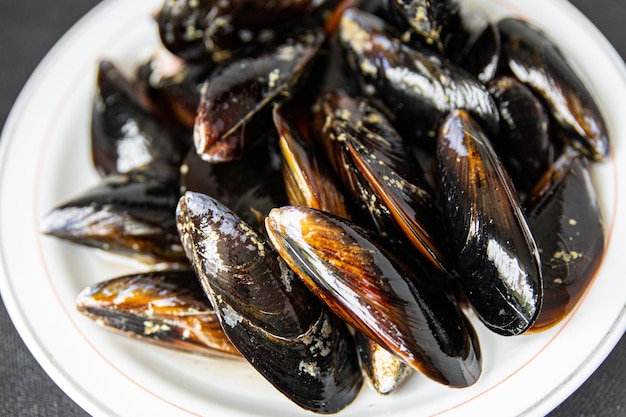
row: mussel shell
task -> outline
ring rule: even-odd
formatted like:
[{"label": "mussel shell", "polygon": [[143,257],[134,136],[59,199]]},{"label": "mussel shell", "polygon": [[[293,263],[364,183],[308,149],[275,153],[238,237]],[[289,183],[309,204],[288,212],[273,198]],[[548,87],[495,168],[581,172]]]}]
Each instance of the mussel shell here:
[{"label": "mussel shell", "polygon": [[273,113],[273,120],[280,137],[279,143],[281,151],[283,166],[282,171],[288,197],[289,204],[309,207],[329,212],[341,217],[348,218],[349,216],[347,205],[342,191],[338,188],[336,180],[331,170],[327,165],[313,142],[304,135],[291,115],[286,113],[282,106],[276,106]]},{"label": "mussel shell", "polygon": [[289,38],[279,45],[257,55],[236,60],[214,71],[204,83],[194,129],[194,141],[196,150],[206,161],[227,161],[240,157],[245,143],[250,137],[256,138],[266,125],[271,124],[271,104],[290,92],[304,74],[306,69],[318,52],[324,39],[324,35],[321,30],[311,30]]},{"label": "mussel shell", "polygon": [[465,295],[484,324],[494,332],[505,335],[521,334],[533,324],[541,307],[542,295],[542,281],[538,251],[518,196],[509,177],[484,133],[465,111],[459,110],[451,113],[441,127],[438,141],[437,154],[441,184],[442,201],[447,217],[446,228],[452,259],[456,259],[457,273]]},{"label": "mussel shell", "polygon": [[554,159],[554,147],[551,139],[549,115],[543,104],[526,85],[509,76],[502,76],[494,79],[487,84],[489,90],[497,104],[501,115],[501,130],[500,135],[492,140],[494,146],[518,190],[524,192],[530,191],[549,168]]},{"label": "mussel shell", "polygon": [[170,174],[176,176],[181,162],[191,143],[191,136],[189,132],[176,126],[169,124],[155,112],[147,96],[143,96],[143,92],[120,72],[113,62],[103,59],[99,65],[97,77],[97,87],[94,100],[91,124],[92,156],[94,165],[102,177],[112,174],[123,174],[136,170],[149,168],[156,174],[166,177]]},{"label": "mussel shell", "polygon": [[497,27],[501,35],[503,59],[511,72],[521,81],[533,89],[547,104],[554,119],[564,128],[573,133],[570,144],[591,159],[602,160],[608,155],[610,146],[605,123],[591,93],[569,64],[558,48],[540,31],[527,22],[511,18],[498,21]]},{"label": "mussel shell", "polygon": [[114,175],[106,177],[101,183],[77,197],[55,208],[46,214],[42,222],[42,233],[83,245],[102,249],[114,253],[132,257],[148,263],[171,262],[187,262],[177,231],[175,219],[175,211],[179,196],[179,187],[178,180],[166,182],[154,179],[152,175],[146,175],[139,170],[125,175]]},{"label": "mussel shell", "polygon": [[461,22],[459,12],[460,6],[458,0],[386,0],[387,9],[392,20],[406,29],[408,34],[416,34],[420,44],[430,48],[442,55],[444,55],[454,38],[461,34]]},{"label": "mussel shell", "polygon": [[183,244],[206,292],[215,307],[225,333],[245,358],[274,386],[298,405],[306,409],[323,413],[337,412],[354,399],[363,382],[353,338],[344,323],[328,312],[295,276],[265,239],[255,232],[232,212],[215,200],[202,194],[187,192],[180,200],[177,212],[177,221]]},{"label": "mussel shell", "polygon": [[525,203],[529,222],[540,252],[543,277],[543,307],[532,330],[540,329],[555,325],[570,312],[581,298],[592,281],[600,265],[605,246],[604,225],[595,189],[591,180],[587,162],[576,152],[570,149],[563,153],[528,197]]},{"label": "mussel shell", "polygon": [[338,90],[326,92],[318,104],[318,125],[322,125],[321,132],[329,159],[333,161],[333,166],[348,192],[359,202],[361,210],[369,214],[378,231],[394,240],[396,232],[407,240],[418,251],[442,271],[447,270],[439,239],[443,234],[434,195],[418,163],[407,149],[402,139],[385,116],[362,99],[352,97]]},{"label": "mussel shell", "polygon": [[197,354],[240,357],[239,353],[228,340],[220,325],[215,312],[193,271],[180,271],[164,271],[127,275],[115,278],[89,286],[78,295],[76,302],[77,310],[106,328],[114,330],[128,336],[169,348],[177,349]]},{"label": "mussel shell", "polygon": [[214,0],[166,0],[157,17],[159,32],[162,42],[170,51],[188,61],[221,63],[237,55],[242,56],[242,50],[259,48],[270,43],[275,39],[293,31],[294,27],[313,26],[321,26],[324,19],[323,13],[336,7],[338,0],[271,1],[241,0],[218,1]]},{"label": "mussel shell", "polygon": [[433,269],[428,263],[419,268],[414,264],[409,268],[383,247],[372,234],[348,221],[317,210],[301,207],[288,206],[272,210],[266,220],[268,235],[280,254],[308,287],[340,317],[353,327],[427,376],[438,382],[456,387],[468,386],[476,381],[481,371],[478,350],[471,326],[466,325],[461,313],[442,288],[433,284],[420,274],[427,274]]},{"label": "mussel shell", "polygon": [[357,9],[349,9],[344,13],[340,28],[340,36],[353,69],[359,75],[363,85],[363,91],[374,96],[388,107],[394,116],[394,125],[404,138],[416,140],[424,146],[433,149],[439,125],[449,112],[455,109],[467,109],[491,135],[496,135],[498,131],[499,117],[497,107],[484,86],[467,72],[436,54],[425,50],[416,50],[407,46],[394,34],[394,30],[381,19]]}]

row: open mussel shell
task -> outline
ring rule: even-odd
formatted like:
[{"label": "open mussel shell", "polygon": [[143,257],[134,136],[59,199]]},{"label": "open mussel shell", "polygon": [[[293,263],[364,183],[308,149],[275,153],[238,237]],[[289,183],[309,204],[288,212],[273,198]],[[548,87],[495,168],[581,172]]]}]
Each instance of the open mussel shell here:
[{"label": "open mussel shell", "polygon": [[541,329],[556,324],[570,312],[581,298],[592,281],[600,265],[605,246],[604,226],[597,196],[589,174],[587,161],[572,149],[568,149],[554,163],[534,190],[529,194],[525,204],[527,210],[529,223],[540,252],[543,277],[543,307],[532,330]]},{"label": "open mussel shell", "polygon": [[441,286],[433,285],[430,279],[419,275],[433,270],[429,263],[419,266],[413,262],[409,268],[383,247],[372,234],[348,221],[317,210],[302,207],[288,206],[272,210],[266,221],[268,234],[276,249],[307,286],[340,317],[357,330],[413,367],[435,381],[454,387],[464,387],[474,384],[481,372],[479,349],[472,334],[474,329],[462,318],[462,314]]},{"label": "open mussel shell", "polygon": [[451,113],[441,127],[437,147],[442,200],[447,217],[446,226],[451,258],[456,260],[457,274],[465,295],[484,324],[494,332],[504,335],[514,335],[522,333],[534,323],[541,307],[542,295],[542,281],[538,251],[518,196],[506,171],[481,128],[465,111],[458,110]]},{"label": "open mussel shell", "polygon": [[506,18],[497,23],[502,42],[503,62],[517,79],[531,87],[547,104],[554,119],[564,128],[572,133],[570,144],[591,159],[602,160],[608,155],[610,146],[605,123],[592,95],[557,47],[540,31],[527,22],[512,18]]},{"label": "open mussel shell", "polygon": [[42,233],[86,246],[99,248],[109,252],[128,256],[144,262],[152,263],[171,262],[178,263],[182,262],[187,263],[176,227],[175,212],[179,196],[179,185],[177,179],[166,182],[154,179],[152,175],[137,171],[124,175],[112,175],[107,177],[99,184],[75,198],[55,208],[46,214],[42,221]]},{"label": "open mussel shell", "polygon": [[543,104],[528,87],[510,76],[502,76],[494,79],[487,84],[489,90],[497,104],[501,115],[501,126],[499,138],[492,138],[492,142],[516,187],[519,191],[526,192],[530,191],[549,168],[554,159],[554,148],[551,137],[549,115]]},{"label": "open mussel shell", "polygon": [[304,122],[300,117],[287,113],[282,106],[276,106],[273,113],[273,120],[280,138],[279,142],[283,164],[282,171],[288,197],[290,204],[309,207],[329,212],[341,217],[348,218],[349,214],[344,195],[338,186],[330,168],[325,162],[312,140],[306,137],[298,123]]},{"label": "open mussel shell", "polygon": [[290,399],[303,408],[322,413],[333,413],[342,409],[354,399],[362,384],[362,373],[359,365],[353,338],[346,325],[329,312],[307,289],[281,259],[269,243],[226,207],[210,197],[196,193],[187,192],[180,200],[177,211],[177,221],[182,242],[204,289],[215,307],[223,329],[233,344],[258,372]]},{"label": "open mussel shell", "polygon": [[278,45],[256,55],[236,60],[214,71],[204,83],[194,126],[194,140],[196,151],[204,159],[211,162],[232,160],[241,156],[244,145],[251,138],[256,138],[266,125],[271,123],[271,104],[290,93],[292,88],[297,84],[318,52],[325,37],[322,29],[306,31],[285,40]]},{"label": "open mussel shell", "polygon": [[407,149],[404,142],[384,114],[368,104],[365,100],[350,96],[338,90],[332,90],[323,95],[318,104],[318,122],[327,154],[346,189],[359,204],[360,210],[370,215],[378,231],[393,240],[396,233],[401,236],[442,271],[447,270],[439,239],[443,234],[434,195],[419,164]]},{"label": "open mussel shell", "polygon": [[411,138],[431,150],[434,146],[438,126],[450,111],[460,108],[468,109],[487,131],[494,135],[498,133],[499,114],[496,106],[486,89],[477,79],[462,69],[434,53],[424,50],[417,50],[405,45],[395,34],[395,30],[378,17],[356,9],[349,9],[343,14],[339,33],[350,63],[362,82],[364,93],[371,95],[388,107],[395,118],[393,121],[396,128],[406,139]]},{"label": "open mussel shell", "polygon": [[190,132],[175,125],[166,123],[145,94],[130,80],[124,76],[113,62],[103,59],[99,64],[96,93],[94,99],[91,124],[92,150],[93,163],[102,177],[111,174],[122,174],[149,167],[157,174],[164,176],[170,173],[176,176],[180,164],[191,144]]},{"label": "open mussel shell", "polygon": [[77,310],[104,327],[121,333],[128,336],[169,348],[186,351],[190,353],[231,357],[240,357],[239,353],[229,341],[221,328],[215,312],[193,271],[178,271],[168,270],[164,271],[126,275],[92,285],[84,289],[78,296],[76,302]]}]

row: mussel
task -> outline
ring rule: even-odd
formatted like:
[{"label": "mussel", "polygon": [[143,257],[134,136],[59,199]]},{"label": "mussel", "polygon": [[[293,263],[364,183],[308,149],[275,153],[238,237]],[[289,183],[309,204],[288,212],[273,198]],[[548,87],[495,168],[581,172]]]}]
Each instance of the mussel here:
[{"label": "mussel", "polygon": [[441,286],[434,285],[427,276],[433,269],[429,263],[407,262],[396,258],[375,235],[349,221],[317,210],[302,207],[288,206],[272,210],[266,220],[268,235],[279,253],[305,284],[338,315],[349,324],[375,342],[433,380],[454,387],[465,387],[475,383],[481,372],[480,355],[473,328],[462,318],[462,314]]},{"label": "mussel", "polygon": [[194,128],[194,142],[197,153],[208,161],[229,161],[240,157],[245,143],[258,138],[259,132],[271,124],[271,104],[288,95],[305,73],[307,68],[318,52],[325,37],[321,29],[302,32],[265,51],[259,52],[256,55],[235,60],[211,73],[203,86]]},{"label": "mussel", "polygon": [[557,323],[573,309],[591,283],[599,267],[605,247],[604,224],[595,190],[591,180],[587,161],[577,152],[569,147],[550,168],[527,198],[524,205],[528,213],[528,220],[540,252],[543,278],[543,307],[532,330],[549,327]]},{"label": "mussel", "polygon": [[550,129],[550,120],[549,115],[543,104],[533,93],[529,88],[512,77],[502,76],[494,79],[487,84],[488,89],[498,106],[501,117],[500,136],[491,139],[494,147],[505,166],[518,191],[527,192],[531,190],[548,169],[553,161],[555,152]]},{"label": "mussel", "polygon": [[283,0],[266,2],[253,0],[165,0],[157,18],[160,37],[162,42],[170,51],[188,61],[208,61],[218,63],[226,61],[236,56],[244,55],[241,50],[247,51],[265,46],[276,39],[293,32],[294,27],[317,26],[321,25],[326,17],[325,13],[333,10],[339,2],[335,0],[311,0],[289,1]]},{"label": "mussel", "polygon": [[320,153],[311,139],[307,137],[298,124],[299,119],[293,120],[293,115],[287,114],[282,106],[275,106],[273,114],[274,123],[280,138],[279,143],[283,162],[282,167],[283,177],[289,202],[294,205],[299,205],[323,210],[345,218],[349,217],[347,205],[343,192],[339,188],[330,168],[320,156]]},{"label": "mussel", "polygon": [[68,241],[135,258],[141,261],[151,263],[187,263],[176,227],[175,212],[179,196],[179,188],[178,177],[167,181],[163,181],[141,171],[134,171],[124,175],[109,175],[102,182],[78,196],[58,206],[47,213],[42,222],[41,230],[45,234]]},{"label": "mussel", "polygon": [[353,339],[346,325],[325,308],[294,275],[268,242],[223,205],[210,197],[188,191],[180,200],[177,211],[177,222],[183,245],[207,295],[215,307],[223,329],[233,344],[258,372],[290,399],[303,408],[322,413],[332,413],[341,410],[355,398],[362,384],[362,376]]},{"label": "mussel", "polygon": [[203,291],[194,272],[189,270],[166,271],[132,274],[115,278],[89,286],[78,295],[76,302],[77,310],[101,325],[105,327],[129,336],[162,346],[198,354],[213,355],[235,358],[240,358],[239,353],[228,340],[219,323],[214,310]]},{"label": "mussel", "polygon": [[412,138],[431,150],[434,146],[438,126],[451,110],[462,108],[467,109],[486,131],[493,135],[498,134],[499,114],[495,104],[484,86],[467,72],[436,54],[425,50],[416,50],[405,45],[391,27],[379,18],[357,9],[349,9],[343,15],[340,27],[340,36],[353,69],[362,81],[364,93],[373,96],[389,108],[394,117],[395,128],[407,139]]},{"label": "mussel", "polygon": [[542,298],[542,278],[538,251],[519,198],[507,173],[484,132],[468,113],[461,109],[452,112],[441,126],[438,141],[437,152],[442,200],[447,219],[445,226],[450,249],[450,256],[455,260],[458,279],[465,295],[484,324],[497,333],[504,335],[515,335],[524,332],[534,323],[541,308]]},{"label": "mussel", "polygon": [[329,159],[346,189],[357,202],[362,212],[371,217],[372,223],[377,230],[391,240],[401,236],[442,271],[447,271],[446,262],[441,250],[439,213],[435,201],[434,192],[430,187],[417,161],[412,158],[403,141],[384,114],[368,104],[365,100],[352,97],[338,90],[332,90],[323,95],[317,105],[317,125]]},{"label": "mussel", "polygon": [[405,37],[416,42],[432,49],[443,56],[461,34],[460,2],[456,0],[386,0],[387,8],[392,20],[405,30]]},{"label": "mussel", "polygon": [[93,163],[102,177],[112,174],[124,174],[131,171],[151,169],[153,175],[164,176],[172,175],[177,176],[180,163],[191,145],[191,136],[188,131],[175,124],[165,123],[162,115],[140,88],[124,75],[111,60],[102,60],[99,64],[97,79],[97,88],[94,99],[91,130]]},{"label": "mussel", "polygon": [[542,32],[527,22],[511,17],[498,22],[497,27],[501,37],[503,62],[517,79],[531,87],[547,104],[553,117],[569,133],[570,144],[590,158],[599,161],[603,160],[608,155],[610,148],[605,123],[592,95],[553,42]]}]

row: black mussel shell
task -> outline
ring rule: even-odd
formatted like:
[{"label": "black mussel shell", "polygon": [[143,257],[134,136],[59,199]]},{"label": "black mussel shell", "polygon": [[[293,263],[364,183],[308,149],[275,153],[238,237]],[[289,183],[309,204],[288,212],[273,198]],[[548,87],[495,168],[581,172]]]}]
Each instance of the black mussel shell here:
[{"label": "black mussel shell", "polygon": [[581,298],[592,281],[600,265],[605,246],[604,225],[596,193],[589,174],[587,161],[576,152],[568,148],[559,158],[528,197],[525,203],[529,222],[540,252],[543,277],[543,306],[532,330],[549,327],[557,323],[570,312]]},{"label": "black mussel shell", "polygon": [[322,413],[333,413],[342,409],[354,399],[363,383],[353,338],[345,324],[328,312],[297,278],[263,237],[254,231],[230,210],[215,200],[202,194],[187,192],[180,200],[177,211],[177,222],[184,247],[208,296],[215,307],[223,329],[233,344],[258,372],[290,399],[303,408]]},{"label": "black mussel shell", "polygon": [[593,97],[582,80],[578,76],[557,47],[540,31],[524,21],[511,18],[498,21],[497,26],[501,36],[503,60],[515,77],[533,89],[547,104],[554,119],[564,128],[572,133],[570,144],[591,159],[602,160],[608,155],[610,146],[605,123]]},{"label": "black mussel shell", "polygon": [[467,109],[490,135],[497,135],[499,122],[499,114],[496,106],[486,89],[477,79],[459,67],[429,51],[412,49],[404,44],[397,36],[393,35],[394,30],[381,19],[357,9],[349,9],[344,13],[340,28],[340,36],[353,69],[359,76],[363,85],[363,91],[385,104],[394,116],[394,125],[403,136],[417,141],[430,149],[434,147],[438,127],[449,112],[455,109]]},{"label": "black mussel shell", "polygon": [[252,48],[257,49],[293,31],[294,27],[313,26],[321,26],[327,13],[337,6],[338,0],[268,1],[246,0],[165,0],[157,18],[159,32],[163,45],[173,53],[188,61],[196,61],[220,63],[229,60],[235,55],[242,55],[240,51]]},{"label": "black mussel shell", "polygon": [[463,55],[463,65],[466,70],[484,84],[495,78],[500,69],[501,53],[501,44],[500,33],[494,23],[489,21],[485,26],[482,31],[478,32],[475,37],[469,40],[468,48]]},{"label": "black mussel shell", "polygon": [[102,177],[112,174],[124,174],[132,171],[149,168],[159,176],[177,175],[181,161],[191,144],[191,135],[189,131],[167,123],[156,112],[148,97],[135,85],[121,73],[115,64],[107,60],[100,61],[97,77],[97,89],[94,99],[91,130],[92,142],[92,161]]},{"label": "black mussel shell", "polygon": [[311,30],[289,38],[279,45],[256,56],[242,58],[220,68],[213,72],[204,84],[194,127],[194,139],[196,151],[207,161],[227,161],[240,157],[245,143],[250,137],[256,138],[266,125],[271,124],[271,104],[290,93],[292,88],[296,85],[319,50],[324,39],[322,30]]},{"label": "black mussel shell", "polygon": [[288,206],[272,210],[266,220],[268,235],[280,254],[308,287],[340,317],[353,327],[433,380],[456,388],[472,385],[481,374],[481,365],[472,327],[462,318],[462,314],[441,287],[432,284],[429,278],[422,276],[432,270],[430,264],[425,264],[419,269],[415,263],[408,267],[386,249],[372,234],[348,221],[317,210],[301,207]]},{"label": "black mussel shell", "polygon": [[458,0],[386,0],[387,9],[392,20],[400,26],[410,39],[417,37],[417,41],[422,45],[430,48],[444,56],[449,46],[454,42],[454,38],[461,34],[461,20],[459,12],[460,4]]},{"label": "black mussel shell", "polygon": [[537,248],[517,194],[506,171],[497,156],[489,140],[477,124],[464,110],[453,111],[441,127],[437,147],[441,185],[442,203],[448,219],[445,223],[452,259],[456,259],[457,271],[464,293],[483,323],[494,332],[505,335],[514,335],[522,333],[532,325],[540,310],[542,298],[542,283],[539,256]]},{"label": "black mussel shell", "polygon": [[167,262],[187,262],[177,231],[175,219],[176,206],[180,195],[178,179],[167,182],[154,179],[152,175],[136,171],[125,175],[112,175],[105,178],[101,183],[68,202],[57,207],[47,213],[42,222],[42,233],[80,244],[135,258],[141,261],[152,263]]},{"label": "black mussel shell", "polygon": [[551,140],[549,115],[543,104],[526,85],[509,76],[500,76],[488,83],[488,88],[499,108],[501,119],[500,135],[492,140],[494,146],[518,190],[524,192],[530,191],[549,168],[554,159],[554,148]]},{"label": "black mussel shell", "polygon": [[377,230],[391,240],[396,239],[396,234],[402,236],[418,251],[442,271],[447,271],[445,258],[442,252],[440,238],[443,234],[434,195],[418,163],[407,149],[402,139],[385,116],[365,101],[348,95],[338,90],[326,92],[318,104],[318,123],[327,154],[336,172],[341,179],[347,191],[359,204],[360,210],[370,216]]},{"label": "black mussel shell", "polygon": [[178,271],[169,270],[128,275],[115,278],[89,286],[78,295],[76,303],[77,310],[106,328],[120,332],[125,335],[165,347],[200,354],[234,357],[240,357],[239,353],[229,341],[221,328],[215,312],[204,292],[194,272],[182,270]]},{"label": "black mussel shell", "polygon": [[325,160],[316,148],[316,144],[305,134],[306,126],[300,127],[303,122],[301,115],[295,115],[287,113],[281,105],[274,108],[273,119],[280,138],[279,143],[283,162],[282,171],[288,197],[289,204],[309,207],[329,212],[341,217],[348,218],[349,214],[343,191],[337,186],[336,180]]}]

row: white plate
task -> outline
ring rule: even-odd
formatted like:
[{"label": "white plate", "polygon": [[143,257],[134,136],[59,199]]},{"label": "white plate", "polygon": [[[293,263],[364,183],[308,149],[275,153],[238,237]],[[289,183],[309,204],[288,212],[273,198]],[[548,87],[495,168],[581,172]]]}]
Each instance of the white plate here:
[{"label": "white plate", "polygon": [[[150,16],[162,0],[136,1],[106,0],[67,33],[43,61],[22,92],[10,116],[0,143],[0,244],[2,269],[0,282],[3,297],[12,319],[32,353],[57,384],[88,412],[97,416],[165,415],[170,416],[208,415],[229,417],[258,415],[275,416],[308,415],[279,394],[247,365],[233,361],[202,358],[141,344],[100,328],[74,310],[75,297],[86,285],[137,270],[137,265],[124,264],[90,250],[42,236],[38,230],[43,215],[52,208],[96,184],[99,180],[89,161],[89,125],[96,64],[104,56],[132,65],[140,61],[157,41],[156,30]],[[594,168],[594,180],[600,192],[610,242],[602,268],[580,306],[558,326],[541,334],[509,338],[495,336],[476,323],[484,356],[484,374],[472,388],[455,390],[440,386],[416,375],[397,393],[388,397],[377,396],[366,385],[358,399],[341,413],[345,416],[454,416],[485,415],[486,410],[498,410],[498,415],[543,415],[564,400],[596,369],[622,335],[626,326],[626,280],[621,279],[623,254],[626,247],[624,204],[626,177],[626,120],[622,113],[626,105],[626,72],[620,57],[592,25],[565,0],[472,0],[467,3],[490,10],[490,15],[514,14],[525,16],[549,33],[573,62],[600,101],[614,146],[610,161]]]}]

